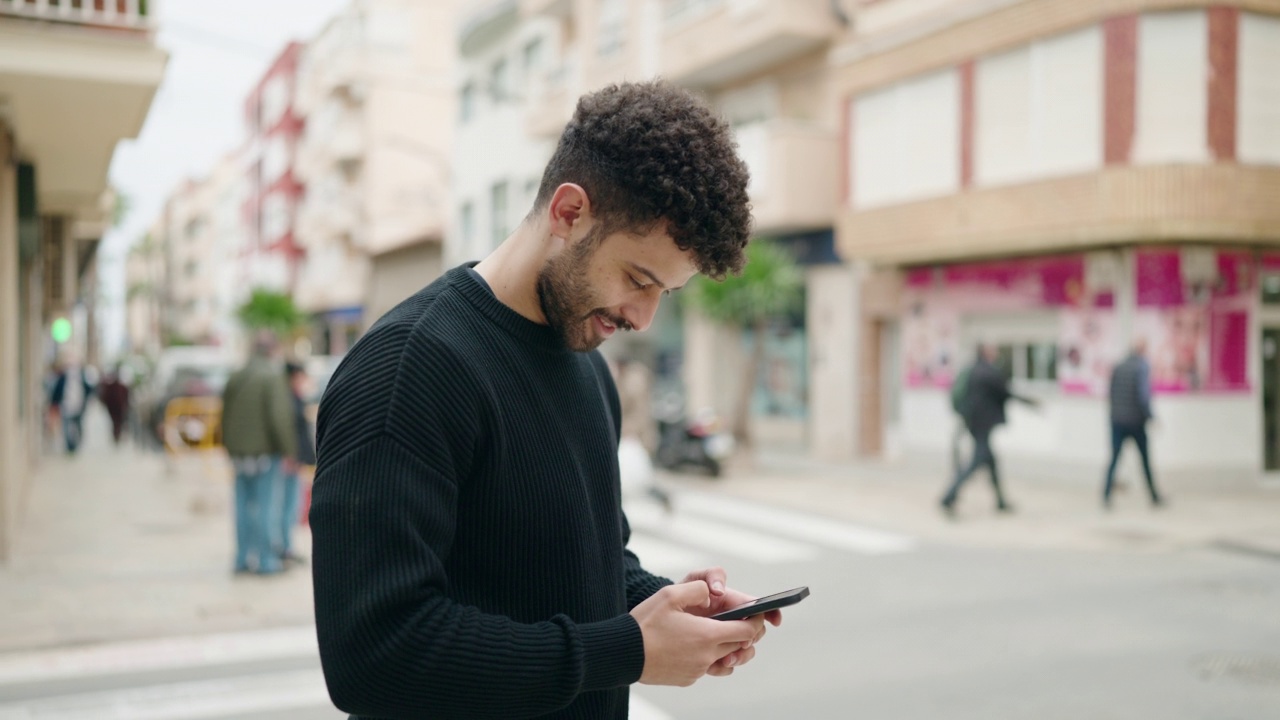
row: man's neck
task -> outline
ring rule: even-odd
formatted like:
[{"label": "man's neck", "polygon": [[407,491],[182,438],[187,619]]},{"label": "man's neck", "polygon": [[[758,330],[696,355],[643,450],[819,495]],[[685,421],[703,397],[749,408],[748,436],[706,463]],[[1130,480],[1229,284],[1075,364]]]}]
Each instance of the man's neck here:
[{"label": "man's neck", "polygon": [[534,223],[523,222],[496,250],[474,267],[488,284],[497,299],[522,316],[536,323],[543,324],[547,322],[538,296],[537,285],[538,275],[554,248],[563,243],[561,238],[552,238],[546,228]]}]

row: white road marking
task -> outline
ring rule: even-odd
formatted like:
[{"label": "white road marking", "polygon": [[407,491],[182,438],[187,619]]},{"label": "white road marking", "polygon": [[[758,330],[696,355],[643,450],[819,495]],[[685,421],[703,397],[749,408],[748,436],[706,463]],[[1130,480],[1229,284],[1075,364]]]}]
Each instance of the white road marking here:
[{"label": "white road marking", "polygon": [[716,564],[711,558],[682,546],[667,542],[642,531],[633,532],[628,548],[640,559],[643,568],[653,573],[670,577],[683,577],[686,572]]},{"label": "white road marking", "polygon": [[915,540],[907,535],[874,529],[796,511],[772,508],[756,503],[726,496],[683,491],[675,498],[677,515],[684,513],[707,516],[749,525],[793,538],[835,549],[863,554],[876,555],[906,552],[915,548]]},{"label": "white road marking", "polygon": [[319,656],[314,627],[300,626],[233,633],[173,637],[20,653],[0,654],[0,686],[41,681],[226,664],[263,660]]},{"label": "white road marking", "polygon": [[179,683],[61,696],[0,705],[0,720],[194,720],[220,718],[241,714],[325,706],[330,703],[322,674],[318,669],[258,674],[233,678]]},{"label": "white road marking", "polygon": [[773,533],[763,533],[684,512],[678,495],[675,516],[667,519],[658,513],[644,511],[639,507],[627,510],[633,531],[651,535],[708,552],[718,557],[727,554],[751,559],[758,563],[773,564],[812,559],[818,555],[819,547],[786,539]]},{"label": "white road marking", "polygon": [[674,720],[673,716],[671,716],[632,692],[629,701],[629,720]]}]

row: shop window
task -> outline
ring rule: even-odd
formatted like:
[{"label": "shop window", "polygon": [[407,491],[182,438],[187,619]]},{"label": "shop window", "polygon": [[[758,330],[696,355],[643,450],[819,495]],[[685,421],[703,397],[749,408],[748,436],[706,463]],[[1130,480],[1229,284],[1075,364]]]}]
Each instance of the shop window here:
[{"label": "shop window", "polygon": [[1014,382],[1034,382],[1053,383],[1057,381],[1057,362],[1058,348],[1056,342],[1014,341],[997,344],[998,357],[995,364]]},{"label": "shop window", "polygon": [[1263,277],[1261,283],[1262,299],[1262,303],[1266,305],[1280,305],[1280,275],[1271,274]]}]

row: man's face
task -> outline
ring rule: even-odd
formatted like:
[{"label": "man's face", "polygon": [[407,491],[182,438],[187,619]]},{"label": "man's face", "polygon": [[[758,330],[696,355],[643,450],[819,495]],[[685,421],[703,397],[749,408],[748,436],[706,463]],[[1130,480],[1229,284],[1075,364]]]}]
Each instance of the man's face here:
[{"label": "man's face", "polygon": [[646,235],[619,232],[600,239],[596,229],[547,261],[539,274],[537,286],[540,303],[548,324],[559,334],[568,349],[580,352],[593,350],[618,329],[643,331],[649,326],[664,295],[685,285],[696,271],[691,254],[678,248],[660,225]]}]

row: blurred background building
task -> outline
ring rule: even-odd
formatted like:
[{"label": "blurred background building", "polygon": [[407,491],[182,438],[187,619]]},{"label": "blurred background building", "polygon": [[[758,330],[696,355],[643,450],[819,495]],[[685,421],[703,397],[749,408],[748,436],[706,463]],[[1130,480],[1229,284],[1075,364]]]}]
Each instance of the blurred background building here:
[{"label": "blurred background building", "polygon": [[1044,400],[1041,412],[1017,409],[1001,441],[1011,457],[1091,480],[1106,461],[1106,387],[1111,367],[1139,337],[1149,341],[1159,423],[1153,453],[1163,473],[1191,473],[1212,483],[1277,469],[1275,268],[1280,226],[1280,103],[1280,3],[1159,2],[867,2],[853,38],[830,55],[842,114],[843,159],[838,244],[841,254],[868,267],[857,307],[860,451],[887,454],[942,451],[951,414],[945,389],[980,341],[996,343],[1016,386]]},{"label": "blurred background building", "polygon": [[96,361],[99,346],[93,339],[93,276],[97,243],[113,218],[116,203],[107,186],[107,168],[119,139],[137,136],[163,74],[167,56],[153,44],[153,2],[22,2],[0,1],[0,459],[0,558],[9,554],[21,498],[38,458],[44,418],[44,380],[59,348]]},{"label": "blurred background building", "polygon": [[[788,249],[805,274],[803,308],[771,324],[751,404],[760,444],[826,458],[941,456],[953,435],[947,388],[982,340],[996,344],[1017,388],[1042,400],[1038,413],[1018,408],[998,440],[1009,463],[1093,481],[1107,457],[1105,388],[1111,367],[1139,337],[1150,342],[1161,430],[1152,437],[1158,470],[1220,483],[1280,470],[1280,79],[1280,0],[787,0],[489,0],[473,3],[354,0],[316,35],[286,46],[246,100],[246,143],[206,176],[176,189],[149,239],[136,245],[128,263],[130,347],[156,350],[167,337],[235,346],[235,310],[254,286],[285,291],[311,319],[310,352],[339,357],[385,311],[459,262],[482,259],[516,227],[531,207],[545,164],[580,95],[614,81],[661,77],[702,94],[731,124],[750,172],[756,234]],[[659,393],[676,392],[688,409],[732,413],[752,337],[669,301],[649,332],[617,338],[605,351],[644,361],[655,370]]]},{"label": "blurred background building", "polygon": [[438,41],[441,30],[456,24],[455,1],[424,3],[407,0],[360,0],[347,6],[305,47],[300,74],[299,110],[307,118],[298,153],[299,176],[307,188],[298,219],[298,240],[305,255],[295,295],[299,308],[315,316],[314,352],[342,355],[367,325],[443,271],[442,247],[450,204],[449,156],[452,144],[454,117],[454,47]]}]

